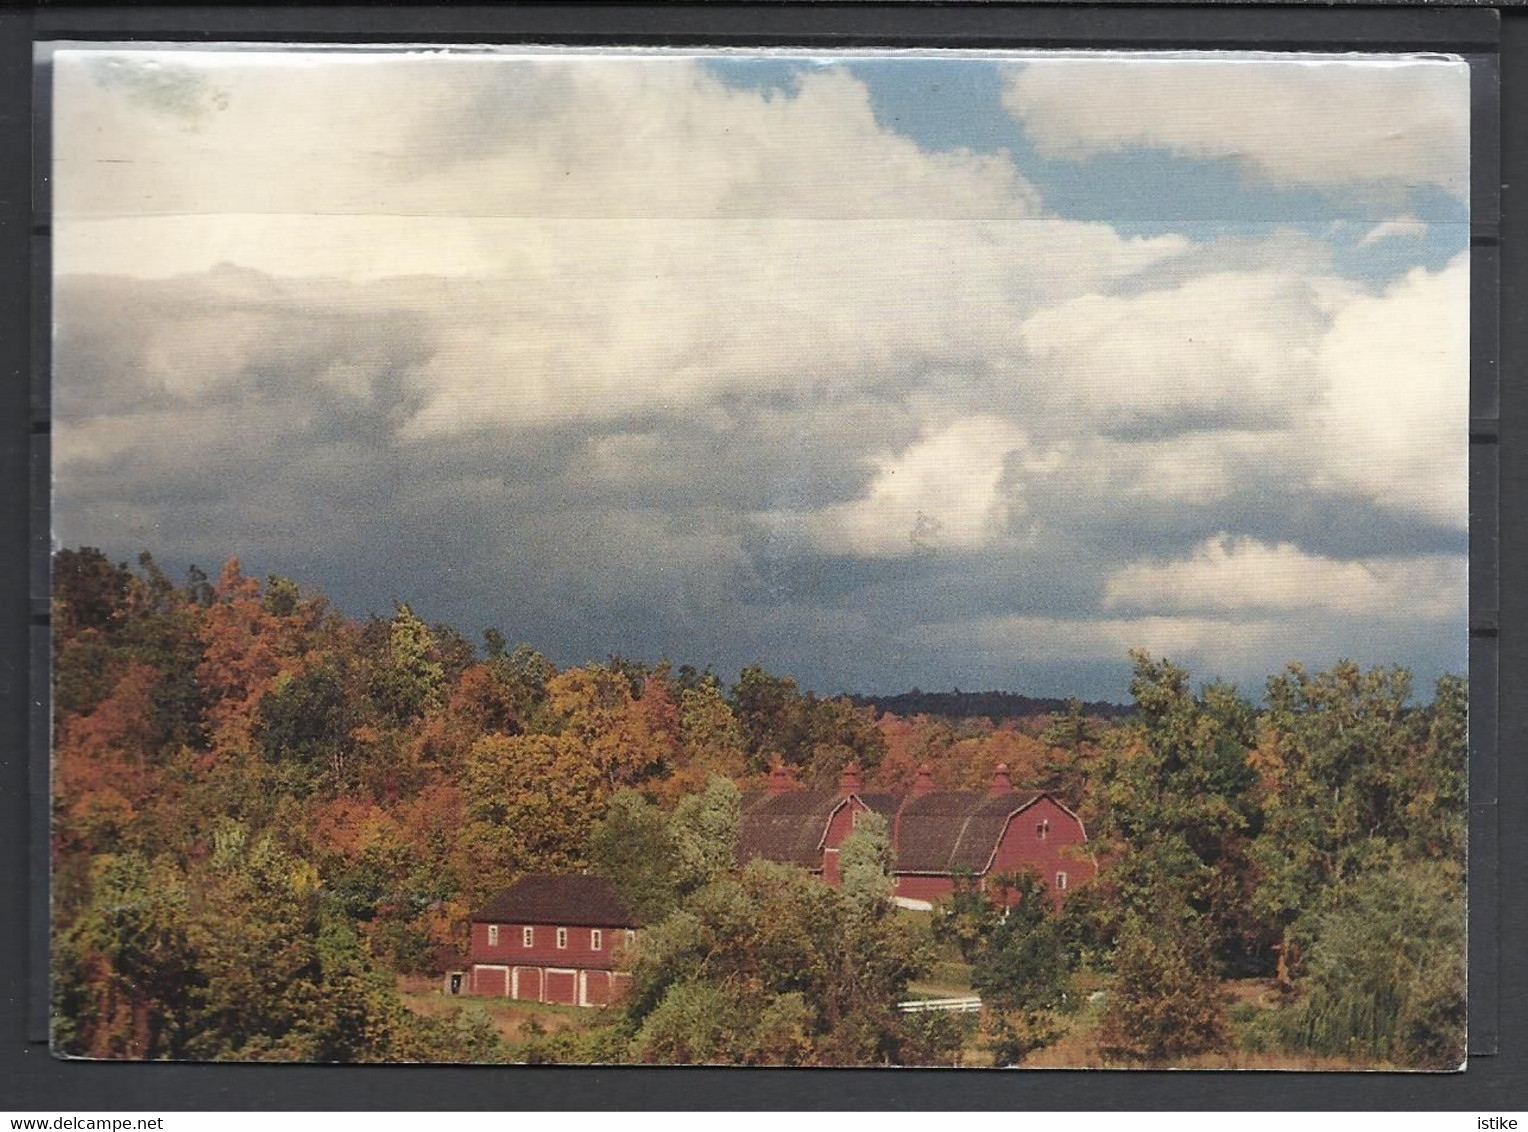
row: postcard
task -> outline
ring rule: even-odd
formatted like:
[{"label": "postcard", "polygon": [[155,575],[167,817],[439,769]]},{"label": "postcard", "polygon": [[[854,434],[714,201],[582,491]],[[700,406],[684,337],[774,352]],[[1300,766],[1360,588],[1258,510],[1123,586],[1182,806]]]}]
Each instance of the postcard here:
[{"label": "postcard", "polygon": [[52,44],[53,436],[53,1051],[64,1058],[229,1061],[1455,1070],[1465,1062],[1470,73],[1451,56]]}]

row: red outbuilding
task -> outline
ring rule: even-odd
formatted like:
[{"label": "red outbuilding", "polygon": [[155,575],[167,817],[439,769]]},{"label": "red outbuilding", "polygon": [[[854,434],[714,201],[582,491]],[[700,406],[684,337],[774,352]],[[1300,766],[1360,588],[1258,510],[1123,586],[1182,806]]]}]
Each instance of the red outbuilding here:
[{"label": "red outbuilding", "polygon": [[821,875],[828,884],[839,884],[839,850],[863,812],[872,811],[886,817],[895,854],[895,898],[907,907],[926,907],[952,893],[959,878],[968,877],[995,894],[994,878],[1031,869],[1040,876],[1057,902],[1071,889],[1094,878],[1097,866],[1087,851],[1087,835],[1079,817],[1048,792],[1025,797],[1015,792],[1006,765],[997,766],[988,791],[936,791],[928,765],[921,767],[913,788],[906,792],[865,792],[855,766],[845,769],[838,791],[796,790],[786,770],[776,767],[768,790],[744,795],[738,848],[742,860],[761,858],[797,865]]},{"label": "red outbuilding", "polygon": [[608,880],[593,875],[527,875],[499,894],[471,918],[469,993],[567,1005],[598,1006],[617,1000],[629,985],[630,975],[617,969],[621,955],[633,942],[639,925]]}]

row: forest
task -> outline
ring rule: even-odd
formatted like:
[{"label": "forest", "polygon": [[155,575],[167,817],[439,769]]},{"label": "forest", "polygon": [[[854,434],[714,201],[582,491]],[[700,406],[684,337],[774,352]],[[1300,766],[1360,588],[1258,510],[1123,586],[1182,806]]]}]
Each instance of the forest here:
[{"label": "forest", "polygon": [[[133,568],[84,547],[54,555],[52,901],[54,1050],[63,1056],[203,1060],[1037,1066],[1072,1064],[1454,1069],[1464,1061],[1467,683],[1457,675],[1417,690],[1405,669],[1289,666],[1252,692],[1194,676],[1165,659],[1135,652],[1128,709],[983,694],[979,701],[912,693],[899,704],[814,695],[786,675],[747,666],[730,685],[703,667],[619,657],[562,669],[491,627],[475,640],[397,604],[391,615],[353,619],[292,578],[247,576],[231,558],[214,579],[195,568],[176,582],[145,552]],[[1051,791],[1084,819],[1100,876],[1055,905],[1033,874],[1005,878],[1021,897],[1006,914],[972,884],[927,914],[898,909],[890,898],[891,849],[883,822],[865,820],[844,845],[840,888],[783,865],[737,862],[738,797],[783,761],[803,784],[831,788],[852,760],[871,789],[904,789],[924,762],[940,788],[981,788],[1002,761],[1020,789]],[[618,1007],[580,1011],[441,995],[440,974],[463,965],[470,912],[524,873],[585,871],[608,875],[647,925],[632,958],[633,990]],[[981,1014],[901,1013],[897,1003],[952,988],[980,994]]]}]

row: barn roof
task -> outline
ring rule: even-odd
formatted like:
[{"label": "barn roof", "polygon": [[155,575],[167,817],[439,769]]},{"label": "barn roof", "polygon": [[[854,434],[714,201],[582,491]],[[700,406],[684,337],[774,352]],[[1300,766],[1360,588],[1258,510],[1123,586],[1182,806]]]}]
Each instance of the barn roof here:
[{"label": "barn roof", "polygon": [[831,814],[844,799],[835,791],[790,791],[785,793],[751,792],[744,795],[741,805],[739,833],[739,859],[745,863],[755,857],[820,869],[822,861],[821,846]]},{"label": "barn roof", "polygon": [[529,924],[542,924],[629,928],[640,926],[610,882],[604,877],[587,875],[529,874],[503,890],[471,917],[474,922],[490,921]]},{"label": "barn roof", "polygon": [[905,794],[886,792],[857,792],[855,796],[872,811],[882,815],[889,821],[894,819],[905,798]]},{"label": "barn roof", "polygon": [[[1048,794],[1023,795],[1011,790],[996,794],[989,791],[853,792],[853,797],[890,821],[898,873],[946,875],[984,872],[991,861],[1010,817]],[[822,844],[832,815],[847,797],[842,791],[747,792],[742,798],[738,856],[743,863],[759,857],[818,870],[822,865]]]},{"label": "barn roof", "polygon": [[982,872],[991,859],[1010,815],[1029,804],[1014,793],[994,796],[988,793],[964,791],[934,791],[908,800],[902,809],[897,828],[896,867],[897,872],[931,873]]}]

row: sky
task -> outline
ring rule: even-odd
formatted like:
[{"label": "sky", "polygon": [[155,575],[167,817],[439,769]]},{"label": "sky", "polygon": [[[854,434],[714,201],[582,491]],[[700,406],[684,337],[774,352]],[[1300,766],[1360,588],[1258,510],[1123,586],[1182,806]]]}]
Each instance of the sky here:
[{"label": "sky", "polygon": [[926,54],[756,55],[89,49],[54,54],[54,543],[214,571],[226,556],[315,585],[348,614],[390,613],[396,599],[473,637],[490,625],[568,665],[617,654],[713,667],[724,679],[757,662],[823,693],[958,689],[1123,699],[1137,646],[1256,694],[1288,662],[1408,665],[1421,686],[1467,665],[1468,66],[1447,58]]}]

